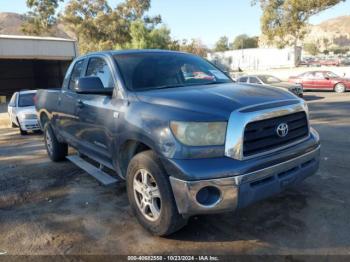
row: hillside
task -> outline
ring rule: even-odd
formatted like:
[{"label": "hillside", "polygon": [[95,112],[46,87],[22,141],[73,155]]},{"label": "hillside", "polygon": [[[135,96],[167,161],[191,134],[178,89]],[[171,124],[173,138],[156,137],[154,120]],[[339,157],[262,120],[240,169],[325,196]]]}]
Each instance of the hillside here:
[{"label": "hillside", "polygon": [[[0,34],[11,35],[24,35],[22,31],[21,30],[21,26],[24,21],[24,16],[20,14],[14,13],[2,12],[4,13],[0,13]],[[63,24],[58,24],[58,25],[53,28],[52,27],[52,32],[51,36],[59,37],[64,38],[73,38],[72,34],[66,31],[64,28]]]},{"label": "hillside", "polygon": [[[317,25],[310,25],[308,29],[308,33],[304,41],[306,43],[311,42],[316,43],[321,50],[331,47],[339,47],[350,46],[350,16],[341,16],[331,19],[327,20]],[[21,30],[21,25],[24,20],[24,16],[20,14],[14,13],[0,13],[0,34],[17,35],[23,35],[23,32]],[[53,28],[51,36],[66,38],[74,38],[74,35],[66,30],[65,29],[63,24],[59,24]],[[264,46],[264,39],[262,36],[260,40],[260,45]],[[328,39],[328,41],[324,41],[324,39]]]},{"label": "hillside", "polygon": [[342,33],[346,33],[350,34],[350,16],[342,16],[327,20],[323,22],[318,25],[313,26],[327,32]]},{"label": "hillside", "polygon": [[23,16],[15,13],[0,13],[0,34],[17,35],[23,35],[20,28],[24,20]]},{"label": "hillside", "polygon": [[[332,47],[341,47],[350,46],[350,16],[341,16],[331,19],[327,20],[317,25],[310,25],[309,30],[304,42],[313,42],[317,44],[321,49]],[[327,38],[329,40],[323,40]]]}]

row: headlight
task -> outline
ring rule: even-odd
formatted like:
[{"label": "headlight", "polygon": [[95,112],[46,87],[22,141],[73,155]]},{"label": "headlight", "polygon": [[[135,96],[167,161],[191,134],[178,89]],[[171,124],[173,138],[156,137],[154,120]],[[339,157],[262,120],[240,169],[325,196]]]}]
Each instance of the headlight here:
[{"label": "headlight", "polygon": [[183,144],[191,146],[201,146],[220,145],[224,145],[225,141],[227,122],[182,122],[172,121],[170,124],[173,133],[178,140]]}]

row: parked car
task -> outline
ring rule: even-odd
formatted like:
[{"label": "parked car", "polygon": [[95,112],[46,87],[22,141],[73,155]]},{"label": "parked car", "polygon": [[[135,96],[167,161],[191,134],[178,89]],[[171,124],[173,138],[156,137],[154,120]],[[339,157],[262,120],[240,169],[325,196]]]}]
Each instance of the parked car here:
[{"label": "parked car", "polygon": [[305,58],[299,62],[298,66],[314,67],[318,67],[321,66],[320,61],[318,59],[314,58]]},{"label": "parked car", "polygon": [[333,90],[338,93],[342,93],[350,89],[350,79],[341,77],[330,71],[309,71],[311,72],[306,72],[297,76],[292,76],[289,78],[289,82],[294,83],[301,84],[304,89],[327,90]]},{"label": "parked car", "polygon": [[34,104],[34,98],[36,94],[37,90],[30,90],[26,91],[22,91],[14,93],[8,105],[8,111],[11,127],[19,127],[21,135],[26,135],[28,131],[39,131],[40,127],[38,121]]},{"label": "parked car", "polygon": [[[92,53],[78,58],[69,67],[61,90],[38,90],[36,106],[44,132],[44,139],[48,155],[54,161],[65,160],[68,146],[74,147],[80,154],[68,158],[95,176],[101,174],[101,169],[92,172],[91,164],[84,164],[84,156],[92,159],[103,167],[111,169],[122,179],[126,181],[127,193],[132,210],[141,224],[155,235],[168,235],[184,226],[189,217],[195,215],[230,211],[245,207],[264,198],[274,195],[290,186],[297,186],[299,182],[315,173],[319,165],[320,142],[317,132],[309,126],[307,103],[285,90],[261,86],[245,86],[235,83],[219,69],[202,58],[186,53],[156,50],[125,50]],[[187,78],[191,70],[204,78]]]},{"label": "parked car", "polygon": [[345,57],[341,59],[340,64],[340,65],[345,66],[349,66],[350,64],[350,58],[349,57]]},{"label": "parked car", "polygon": [[278,78],[271,75],[247,75],[239,78],[237,80],[238,83],[252,84],[257,85],[271,86],[286,89],[293,93],[299,97],[303,97],[303,89],[301,85],[282,81]]},{"label": "parked car", "polygon": [[319,62],[321,66],[340,66],[340,60],[338,59],[322,59],[324,60],[320,60]]}]

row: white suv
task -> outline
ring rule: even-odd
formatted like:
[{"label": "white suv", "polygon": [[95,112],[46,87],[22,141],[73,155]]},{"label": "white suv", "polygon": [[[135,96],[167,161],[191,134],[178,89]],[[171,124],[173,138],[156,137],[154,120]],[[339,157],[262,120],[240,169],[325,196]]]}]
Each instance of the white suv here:
[{"label": "white suv", "polygon": [[11,125],[14,127],[18,126],[20,130],[21,135],[26,135],[28,131],[35,131],[40,130],[40,128],[37,117],[36,110],[34,104],[34,98],[36,94],[37,90],[30,90],[26,91],[22,91],[14,93],[12,97],[8,106],[8,111]]}]

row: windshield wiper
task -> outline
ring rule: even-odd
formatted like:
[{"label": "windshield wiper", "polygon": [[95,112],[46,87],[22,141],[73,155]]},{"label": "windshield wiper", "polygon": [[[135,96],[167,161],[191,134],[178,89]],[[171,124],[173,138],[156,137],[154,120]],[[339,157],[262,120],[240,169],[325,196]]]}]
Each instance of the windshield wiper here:
[{"label": "windshield wiper", "polygon": [[176,84],[172,85],[166,85],[154,87],[154,89],[160,89],[175,88],[180,87],[184,87],[187,85],[179,84]]},{"label": "windshield wiper", "polygon": [[166,89],[170,88],[187,87],[193,86],[208,85],[220,84],[227,83],[231,83],[229,82],[208,82],[206,83],[193,83],[185,85],[186,84],[181,84],[167,85],[159,86],[150,88],[149,90],[156,89]]}]

